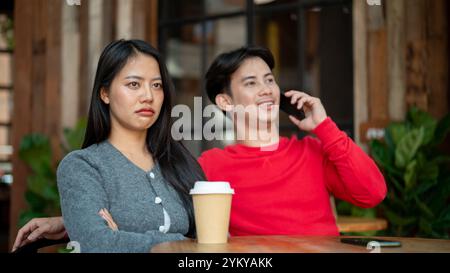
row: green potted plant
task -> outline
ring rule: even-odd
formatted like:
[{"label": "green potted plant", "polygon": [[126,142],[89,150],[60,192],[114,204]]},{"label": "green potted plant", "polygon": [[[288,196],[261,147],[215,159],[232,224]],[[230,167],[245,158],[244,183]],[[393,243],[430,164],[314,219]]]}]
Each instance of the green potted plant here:
[{"label": "green potted plant", "polygon": [[388,195],[380,206],[380,210],[389,223],[388,229],[382,233],[386,235],[395,236],[449,238],[450,226],[450,208],[449,204],[450,190],[450,156],[443,153],[440,147],[444,141],[450,129],[450,114],[438,121],[425,112],[413,107],[403,122],[392,122],[385,130],[385,136],[383,140],[372,140],[369,145],[372,156],[384,174],[388,188]]},{"label": "green potted plant", "polygon": [[[20,216],[18,225],[22,226],[34,217],[46,217],[50,216],[61,215],[59,196],[56,183],[56,169],[52,164],[52,152],[49,138],[41,134],[30,134],[23,137],[19,150],[19,158],[23,161],[31,168],[32,174],[27,179],[27,189],[25,193],[25,198],[28,205],[28,209],[22,212]],[[69,129],[64,129],[64,139],[62,144],[64,155],[72,151],[81,147],[86,126],[86,119],[79,120],[75,128]]]}]

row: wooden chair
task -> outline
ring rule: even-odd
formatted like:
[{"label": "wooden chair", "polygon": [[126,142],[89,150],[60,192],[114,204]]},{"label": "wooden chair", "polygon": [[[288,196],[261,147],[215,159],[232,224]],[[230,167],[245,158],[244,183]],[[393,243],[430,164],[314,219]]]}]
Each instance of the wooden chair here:
[{"label": "wooden chair", "polygon": [[40,249],[51,246],[62,244],[66,244],[71,241],[70,240],[69,238],[65,238],[57,240],[45,239],[40,239],[21,247],[15,250],[13,253],[22,254],[33,253],[37,253]]},{"label": "wooden chair", "polygon": [[388,224],[385,219],[377,218],[370,218],[347,216],[339,216],[337,213],[334,197],[330,195],[330,200],[331,204],[338,228],[340,233],[356,232],[360,232],[377,231],[384,230],[387,228]]}]

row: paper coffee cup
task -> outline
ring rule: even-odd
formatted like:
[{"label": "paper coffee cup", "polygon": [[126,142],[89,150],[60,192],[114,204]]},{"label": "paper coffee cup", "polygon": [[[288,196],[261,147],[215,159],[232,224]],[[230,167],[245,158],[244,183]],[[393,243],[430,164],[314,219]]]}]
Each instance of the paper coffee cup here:
[{"label": "paper coffee cup", "polygon": [[190,192],[193,199],[194,210],[198,243],[203,244],[220,244],[227,243],[230,215],[232,197],[234,191],[228,182],[215,182],[199,181],[194,184],[194,188]]}]

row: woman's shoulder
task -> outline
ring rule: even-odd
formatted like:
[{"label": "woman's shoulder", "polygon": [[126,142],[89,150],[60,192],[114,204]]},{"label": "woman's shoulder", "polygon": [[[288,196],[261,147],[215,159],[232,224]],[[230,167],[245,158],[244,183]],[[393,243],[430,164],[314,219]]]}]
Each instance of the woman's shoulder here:
[{"label": "woman's shoulder", "polygon": [[101,177],[100,172],[100,166],[98,156],[101,152],[99,145],[95,144],[86,148],[78,150],[73,151],[66,155],[59,164],[57,170],[57,183],[60,190],[64,189],[68,189],[74,187],[74,185],[81,186],[79,185],[88,186],[93,183],[85,183],[81,184],[76,181],[86,181],[97,180]]},{"label": "woman's shoulder", "polygon": [[101,143],[99,144],[94,144],[86,148],[72,151],[66,155],[58,165],[58,170],[67,168],[74,169],[80,168],[84,165],[88,165],[95,166],[98,161],[98,157],[101,156]]}]

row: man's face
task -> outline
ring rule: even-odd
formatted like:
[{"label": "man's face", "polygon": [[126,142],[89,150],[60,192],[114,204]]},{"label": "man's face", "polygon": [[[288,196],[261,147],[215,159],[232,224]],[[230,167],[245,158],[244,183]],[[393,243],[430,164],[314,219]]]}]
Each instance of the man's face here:
[{"label": "man's face", "polygon": [[242,106],[247,109],[252,109],[250,116],[255,117],[261,122],[272,122],[278,118],[278,108],[274,105],[279,105],[280,89],[276,82],[271,70],[265,61],[258,57],[253,57],[245,59],[240,67],[231,75],[230,84],[232,103],[236,109],[237,106],[241,107]]}]

